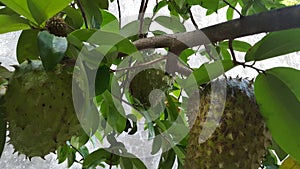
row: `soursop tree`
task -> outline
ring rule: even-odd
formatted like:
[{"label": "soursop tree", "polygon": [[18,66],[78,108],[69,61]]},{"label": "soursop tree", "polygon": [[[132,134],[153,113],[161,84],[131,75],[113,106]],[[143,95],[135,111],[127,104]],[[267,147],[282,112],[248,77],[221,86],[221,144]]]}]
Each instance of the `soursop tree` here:
[{"label": "soursop tree", "polygon": [[[126,169],[135,168],[146,168],[140,158],[127,150],[123,143],[118,140],[119,135],[135,135],[138,130],[138,123],[144,122],[144,129],[148,134],[148,139],[153,141],[151,154],[161,153],[158,168],[193,168],[208,169],[223,168],[227,169],[244,168],[275,168],[290,169],[299,167],[300,157],[299,113],[300,107],[300,75],[299,70],[289,67],[276,67],[268,69],[260,69],[257,65],[261,61],[299,51],[300,22],[300,8],[297,1],[263,0],[158,0],[150,17],[144,14],[149,7],[148,0],[141,0],[137,19],[122,25],[122,13],[119,0],[116,0],[119,7],[117,17],[107,7],[115,0],[58,0],[46,1],[24,0],[0,0],[0,33],[22,30],[17,46],[17,59],[20,65],[15,65],[13,73],[1,66],[0,77],[1,86],[0,111],[0,144],[2,153],[6,141],[14,147],[16,153],[23,154],[30,159],[34,157],[44,158],[48,153],[56,153],[59,164],[67,160],[69,168],[76,162],[84,168],[94,168],[98,166],[115,166]],[[227,21],[201,28],[197,25],[201,22],[192,15],[194,7],[206,11],[206,17],[225,8]],[[254,79],[227,76],[227,71],[239,66],[252,69],[258,73]],[[98,147],[92,151],[85,146],[95,138],[99,141],[107,140],[110,146],[106,147]],[[262,33],[264,37],[252,45],[240,38]],[[192,57],[204,58],[205,62],[196,68],[191,66]],[[187,31],[186,22],[192,23],[195,31]],[[158,15],[162,9],[168,10],[169,15]],[[237,59],[236,54],[242,55],[243,59]],[[124,109],[124,104],[128,105],[132,109]],[[166,29],[173,33],[168,34]]]}]

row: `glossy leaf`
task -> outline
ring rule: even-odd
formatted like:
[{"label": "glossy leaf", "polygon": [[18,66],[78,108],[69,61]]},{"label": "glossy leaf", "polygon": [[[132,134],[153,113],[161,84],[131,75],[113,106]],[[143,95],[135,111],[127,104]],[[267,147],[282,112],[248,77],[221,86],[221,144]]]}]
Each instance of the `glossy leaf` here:
[{"label": "glossy leaf", "polygon": [[65,8],[68,4],[72,2],[72,0],[53,0],[49,1],[33,0],[27,0],[28,9],[38,25],[42,24],[44,22]]},{"label": "glossy leaf", "polygon": [[97,71],[95,83],[95,91],[96,95],[100,95],[101,94],[107,89],[108,89],[110,81],[110,69],[106,66],[104,65],[100,67],[99,68]]},{"label": "glossy leaf", "polygon": [[196,80],[198,85],[200,85],[210,81],[218,77],[227,71],[234,67],[234,65],[232,61],[230,60],[223,60],[221,61],[216,61],[212,63],[208,63],[204,64],[198,69],[193,72],[191,76],[194,76]]},{"label": "glossy leaf", "polygon": [[14,11],[19,14],[23,16],[29,20],[33,22],[35,22],[29,9],[28,6],[27,1],[29,0],[0,0],[1,2]]},{"label": "glossy leaf", "polygon": [[216,11],[217,11],[219,3],[219,0],[201,0],[201,1],[200,5],[205,8],[209,10]]},{"label": "glossy leaf", "polygon": [[93,1],[87,0],[82,0],[81,2],[84,9],[86,13],[87,23],[88,21],[89,28],[93,28],[100,29],[100,27],[102,20],[102,16],[97,4]]},{"label": "glossy leaf", "polygon": [[187,31],[186,30],[184,26],[177,17],[171,16],[173,17],[165,16],[160,16],[158,17],[157,17],[153,20],[155,21],[159,24],[173,31],[173,33],[183,32]]},{"label": "glossy leaf", "polygon": [[119,22],[117,18],[111,13],[110,12],[105,10],[101,10],[102,15],[103,19],[101,25],[101,29],[102,31],[106,31],[110,32],[119,33]]},{"label": "glossy leaf", "polygon": [[98,165],[103,162],[110,157],[111,154],[107,151],[104,149],[101,148],[97,150],[88,155],[84,160],[83,164],[83,168],[94,168]]},{"label": "glossy leaf", "polygon": [[295,69],[279,67],[271,69],[265,72],[265,74],[260,74],[257,78],[255,82],[255,93],[256,99],[259,105],[262,114],[266,120],[267,126],[271,133],[273,138],[283,150],[292,156],[296,159],[300,160],[300,137],[298,129],[300,128],[300,115],[298,110],[300,109],[300,79],[296,77],[300,77],[300,71]]},{"label": "glossy leaf", "polygon": [[69,149],[68,145],[65,144],[65,145],[60,146],[57,150],[57,154],[58,164],[62,163],[63,162],[67,159],[69,151]]},{"label": "glossy leaf", "polygon": [[25,19],[15,15],[10,16],[8,15],[0,15],[0,23],[1,25],[0,30],[0,34],[10,32],[19,30],[23,30],[30,29],[30,27],[28,23],[28,20]]},{"label": "glossy leaf", "polygon": [[130,159],[132,158],[122,157],[120,159],[120,165],[121,169],[132,169],[133,168],[133,164],[131,160]]},{"label": "glossy leaf", "polygon": [[[140,22],[137,20],[135,20],[123,26],[120,31],[122,35],[126,37],[130,37],[135,36],[137,39],[137,37],[140,32]],[[148,32],[148,29],[151,23],[151,22],[150,18],[145,18],[143,24],[143,28],[141,32],[142,34],[143,32],[143,34]]]},{"label": "glossy leaf", "polygon": [[276,154],[280,161],[281,159],[281,161],[284,160],[287,156],[288,154],[283,150],[282,149],[273,139],[272,144],[272,149],[275,150]]},{"label": "glossy leaf", "polygon": [[67,15],[65,19],[65,22],[70,26],[75,29],[80,29],[83,24],[83,19],[81,14],[79,10],[73,8],[69,6],[62,10],[67,14]]},{"label": "glossy leaf", "polygon": [[171,169],[174,164],[175,158],[175,153],[173,149],[169,149],[171,150],[162,153],[158,168],[167,169]]},{"label": "glossy leaf", "polygon": [[[247,52],[251,47],[252,46],[248,43],[243,41],[235,40],[232,42],[232,46],[235,51],[243,52]],[[224,41],[220,43],[220,47],[222,48],[226,48],[229,49],[229,43],[228,41]]]},{"label": "glossy leaf", "polygon": [[300,38],[298,38],[300,35],[300,29],[291,29],[289,30],[280,31],[276,32],[273,32],[267,35],[261,40],[257,43],[251,48],[248,51],[245,57],[246,61],[253,61],[253,60],[257,61],[266,59],[286,54],[300,50]]},{"label": "glossy leaf", "polygon": [[17,46],[17,59],[19,63],[21,63],[28,59],[31,60],[33,60],[38,59],[40,54],[39,55],[38,42],[37,37],[39,32],[38,30],[34,30],[30,29],[32,30],[24,30],[20,35]]},{"label": "glossy leaf", "polygon": [[52,34],[51,34],[47,31],[43,31],[38,34],[38,47],[41,59],[45,70],[51,70],[62,60],[67,49],[68,43],[66,38],[64,37],[58,37]]},{"label": "glossy leaf", "polygon": [[69,151],[67,159],[68,166],[69,168],[74,164],[76,157],[76,150],[73,149],[69,149]]},{"label": "glossy leaf", "polygon": [[162,8],[166,6],[167,5],[167,1],[163,0],[164,1],[159,1],[153,9],[153,12],[156,13]]},{"label": "glossy leaf", "polygon": [[[104,117],[107,118],[107,123],[112,127],[118,132],[120,133],[123,132],[126,127],[126,123],[127,121],[123,107],[119,101],[112,97],[112,96],[107,90],[103,93],[104,103],[106,107],[107,105],[107,110],[105,110],[109,112],[105,112],[106,116]],[[104,113],[103,111],[102,113]]]}]

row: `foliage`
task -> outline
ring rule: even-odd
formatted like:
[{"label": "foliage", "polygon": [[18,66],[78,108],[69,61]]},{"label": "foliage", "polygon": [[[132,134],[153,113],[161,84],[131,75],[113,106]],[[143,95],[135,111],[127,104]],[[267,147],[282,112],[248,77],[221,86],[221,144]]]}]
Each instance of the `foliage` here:
[{"label": "foliage", "polygon": [[[147,38],[151,36],[158,37],[166,34],[166,31],[149,29],[152,24],[158,24],[178,36],[187,31],[183,23],[191,18],[196,28],[191,8],[200,6],[202,10],[206,10],[206,15],[210,15],[222,8],[227,8],[226,17],[228,21],[232,20],[235,12],[241,8],[239,13],[242,17],[285,7],[291,2],[276,0],[160,0],[153,9],[153,16],[134,21],[120,27],[120,19],[108,11],[108,6],[114,0],[53,0],[49,1],[29,0],[0,0],[1,4],[0,15],[0,33],[22,30],[17,46],[17,60],[21,63],[26,60],[41,59],[46,70],[50,71],[63,60],[67,58],[79,61],[75,66],[74,73],[81,89],[86,92],[80,101],[85,105],[80,111],[93,113],[83,118],[82,124],[87,125],[88,135],[74,137],[56,151],[59,164],[67,160],[69,168],[75,162],[81,164],[83,168],[93,168],[97,166],[119,166],[123,169],[134,168],[147,168],[140,159],[127,151],[124,145],[115,138],[121,134],[132,135],[137,132],[137,122],[143,117],[145,121],[145,129],[149,134],[149,139],[153,139],[152,153],[156,154],[162,150],[159,168],[172,168],[176,160],[179,168],[183,167],[188,136],[186,119],[184,115],[186,109],[184,102],[187,98],[182,94],[182,90],[189,94],[196,88],[209,82],[237,66],[251,67],[259,73],[255,81],[255,96],[274,140],[266,159],[263,163],[266,168],[279,168],[277,157],[281,160],[290,155],[280,168],[290,169],[300,161],[299,137],[298,133],[300,117],[298,110],[300,109],[299,70],[282,67],[272,68],[268,70],[261,70],[255,67],[255,63],[264,60],[293,52],[299,51],[299,39],[300,29],[296,28],[269,33],[253,46],[246,42],[234,39],[228,39],[197,49],[192,47],[185,50],[179,55],[180,66],[188,67],[190,58],[195,55],[207,56],[208,62],[192,70],[190,75],[172,77],[172,88],[165,91],[166,104],[163,105],[159,115],[153,113],[158,106],[151,109],[145,109],[142,105],[132,107],[139,107],[139,111],[126,112],[121,104],[139,104],[128,90],[129,82],[137,72],[147,68],[161,68],[166,59],[164,55],[150,49],[139,51],[135,45],[141,37]],[[68,29],[66,38],[48,33],[47,21],[55,16],[63,19]],[[100,147],[92,152],[85,145],[91,138],[97,138],[100,142],[107,139],[111,146],[106,148]],[[0,106],[0,151],[2,152],[5,141],[6,123],[2,106]],[[11,73],[0,66],[1,87],[6,86]],[[166,7],[170,11],[170,16],[157,16],[158,11]],[[246,62],[238,62],[235,57],[235,52],[243,53]],[[143,4],[140,13],[145,12],[147,4]],[[170,47],[162,49],[166,52],[173,50]],[[95,84],[95,88],[91,88],[87,82]],[[86,75],[93,74],[94,80]],[[75,155],[81,156],[79,160]]]}]

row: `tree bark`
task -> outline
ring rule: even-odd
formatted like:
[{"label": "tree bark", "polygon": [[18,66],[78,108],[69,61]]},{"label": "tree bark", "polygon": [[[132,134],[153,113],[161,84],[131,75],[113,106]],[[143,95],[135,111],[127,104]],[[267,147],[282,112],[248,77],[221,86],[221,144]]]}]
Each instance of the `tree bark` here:
[{"label": "tree bark", "polygon": [[205,44],[214,43],[228,39],[233,39],[261,33],[271,32],[296,28],[300,28],[300,5],[296,5],[298,6],[293,6],[274,10],[270,11],[249,16],[245,16],[238,19],[233,20],[211,26],[201,29],[189,32],[170,34],[140,39],[134,42],[135,46],[140,50],[150,48],[162,48],[169,47],[181,49],[185,49],[189,47],[197,46]]}]

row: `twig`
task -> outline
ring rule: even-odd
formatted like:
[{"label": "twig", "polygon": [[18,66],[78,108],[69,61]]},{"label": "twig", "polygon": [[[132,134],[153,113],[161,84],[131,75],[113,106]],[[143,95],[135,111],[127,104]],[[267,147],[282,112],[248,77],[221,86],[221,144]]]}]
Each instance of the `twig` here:
[{"label": "twig", "polygon": [[140,22],[139,29],[139,37],[142,38],[143,38],[143,32],[144,16],[148,5],[148,1],[150,0],[142,0],[139,12],[139,16],[138,18]]},{"label": "twig", "polygon": [[222,1],[227,4],[227,5],[238,13],[240,17],[244,17],[243,16],[240,12],[241,11],[238,11],[235,7],[225,0]]},{"label": "twig", "polygon": [[119,28],[121,28],[121,11],[120,4],[119,0],[117,0],[118,13],[119,21]]},{"label": "twig", "polygon": [[142,67],[148,66],[155,63],[159,62],[166,59],[166,56],[163,56],[163,57],[156,59],[153,60],[145,63],[140,64],[135,66],[122,68],[116,69],[115,68],[114,72],[118,72],[128,70],[130,70]]},{"label": "twig", "polygon": [[82,14],[83,19],[84,19],[85,26],[88,30],[88,25],[86,15],[84,9],[80,0],[77,0],[77,4]]},{"label": "twig", "polygon": [[189,7],[188,11],[192,22],[195,28],[198,30],[199,28],[196,22],[192,13],[191,9]]},{"label": "twig", "polygon": [[230,51],[230,52],[232,56],[233,60],[233,63],[236,64],[238,63],[233,49],[233,44],[232,46],[233,40],[231,39],[229,39],[229,45],[228,43]]},{"label": "twig", "polygon": [[[126,71],[125,79],[124,80],[122,84],[123,87],[125,87],[128,81],[129,75],[129,71]],[[130,66],[132,62],[132,57],[130,57],[129,60],[129,65],[127,66]],[[122,98],[125,92],[125,90],[123,90],[120,97]]]}]

